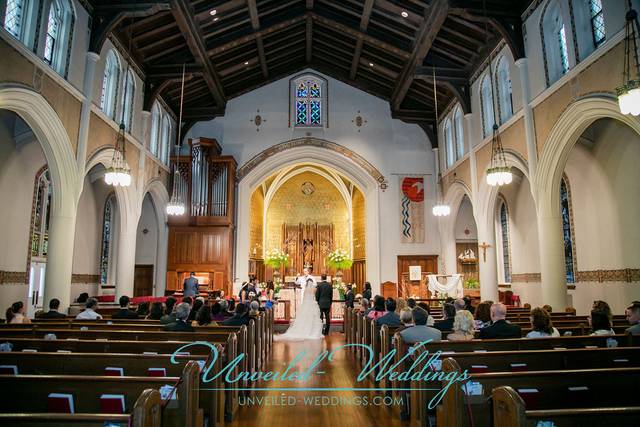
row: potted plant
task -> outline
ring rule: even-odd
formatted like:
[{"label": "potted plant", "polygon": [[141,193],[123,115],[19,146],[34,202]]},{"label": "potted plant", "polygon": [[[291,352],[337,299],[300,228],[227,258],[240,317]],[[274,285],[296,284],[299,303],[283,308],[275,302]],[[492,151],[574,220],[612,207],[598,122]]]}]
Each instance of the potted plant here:
[{"label": "potted plant", "polygon": [[464,283],[464,288],[467,289],[478,289],[479,287],[479,283],[477,279],[471,278],[469,279],[467,279]]}]

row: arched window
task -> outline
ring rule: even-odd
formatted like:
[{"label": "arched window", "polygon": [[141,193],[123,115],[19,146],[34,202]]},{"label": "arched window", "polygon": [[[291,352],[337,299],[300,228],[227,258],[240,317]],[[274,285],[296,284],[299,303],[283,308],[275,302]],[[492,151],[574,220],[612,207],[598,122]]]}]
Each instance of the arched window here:
[{"label": "arched window", "polygon": [[494,116],[493,93],[491,85],[491,80],[488,73],[482,79],[480,90],[483,130],[483,137],[487,137],[491,135],[494,123]]},{"label": "arched window", "polygon": [[547,85],[551,85],[569,70],[570,66],[567,39],[567,30],[563,18],[562,10],[558,0],[552,0],[546,6],[540,24],[541,37],[543,44],[543,51],[545,54],[545,68]]},{"label": "arched window", "polygon": [[70,47],[70,41],[72,36],[74,17],[70,6],[68,0],[52,0],[49,2],[42,3],[46,6],[43,8],[47,20],[42,21],[43,28],[42,33],[44,38],[41,42],[43,45],[42,51],[38,50],[45,62],[58,73],[64,76],[66,74],[68,62],[68,57],[67,53]]},{"label": "arched window", "polygon": [[130,133],[131,132],[132,116],[135,87],[135,81],[133,72],[130,70],[128,70],[124,85],[124,95],[122,99],[121,114],[121,122],[125,124],[125,130]]},{"label": "arched window", "polygon": [[465,149],[464,146],[464,133],[463,116],[462,111],[459,106],[455,111],[454,116],[455,133],[456,141],[456,155],[457,159],[463,158]]},{"label": "arched window", "polygon": [[564,244],[564,255],[565,261],[566,283],[575,283],[575,273],[574,252],[574,248],[572,231],[571,204],[569,188],[565,178],[562,177],[560,189],[560,204],[562,219],[562,225]]},{"label": "arched window", "polygon": [[52,189],[50,176],[48,168],[44,167],[36,177],[35,190],[32,213],[32,221],[30,245],[30,256],[31,260],[45,261],[48,253],[49,212],[52,195]]},{"label": "arched window", "polygon": [[161,120],[160,119],[160,108],[157,102],[153,104],[152,110],[150,136],[150,146],[149,148],[152,154],[156,156],[158,155],[158,147],[160,131],[159,130]]},{"label": "arched window", "polygon": [[170,140],[170,136],[171,128],[170,121],[168,116],[165,112],[162,119],[161,134],[160,154],[159,152],[158,157],[163,163],[168,164],[168,155]]},{"label": "arched window", "polygon": [[3,25],[6,30],[15,37],[22,40],[22,33],[26,6],[26,2],[23,0],[7,0],[5,10]]},{"label": "arched window", "polygon": [[591,26],[593,35],[594,44],[596,48],[605,41],[606,37],[604,18],[601,0],[589,0],[589,5]]},{"label": "arched window", "polygon": [[53,66],[54,58],[56,51],[59,50],[62,21],[62,9],[59,2],[55,0],[51,2],[48,17],[45,38],[45,43],[43,59],[49,64]]},{"label": "arched window", "polygon": [[447,118],[444,124],[443,130],[445,142],[446,157],[446,161],[447,167],[451,167],[455,162],[455,154],[453,144],[453,137],[452,133],[451,120]]},{"label": "arched window", "polygon": [[100,283],[104,285],[108,283],[109,269],[112,249],[111,242],[113,238],[115,213],[115,195],[111,194],[106,200],[104,208],[103,221],[100,266]]},{"label": "arched window", "polygon": [[505,56],[503,56],[499,59],[496,71],[497,92],[500,117],[500,124],[505,123],[513,115],[512,94],[512,89],[508,62]]},{"label": "arched window", "polygon": [[115,111],[118,82],[119,81],[120,67],[118,58],[112,49],[107,55],[103,78],[101,100],[100,106],[103,111],[108,116],[113,119],[115,118]]},{"label": "arched window", "polygon": [[509,217],[506,202],[502,200],[499,213],[501,235],[502,257],[504,280],[505,283],[511,283],[511,269],[510,254],[509,231]]},{"label": "arched window", "polygon": [[326,98],[327,86],[326,80],[314,75],[306,75],[290,80],[290,88],[292,96],[292,114],[294,127],[321,127],[325,126],[327,110]]}]

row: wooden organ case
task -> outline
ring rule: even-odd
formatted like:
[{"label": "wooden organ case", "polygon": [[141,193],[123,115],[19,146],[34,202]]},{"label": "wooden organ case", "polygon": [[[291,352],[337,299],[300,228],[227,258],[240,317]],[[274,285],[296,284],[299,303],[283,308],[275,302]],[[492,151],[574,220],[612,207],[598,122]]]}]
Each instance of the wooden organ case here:
[{"label": "wooden organ case", "polygon": [[201,291],[215,291],[224,290],[225,294],[231,294],[233,267],[233,254],[235,218],[235,185],[237,164],[233,156],[222,156],[220,146],[216,139],[201,138],[189,139],[190,155],[172,158],[173,163],[180,171],[185,180],[181,193],[185,206],[185,215],[168,217],[169,233],[167,271],[167,292],[182,291],[183,282],[193,270],[199,280]]}]

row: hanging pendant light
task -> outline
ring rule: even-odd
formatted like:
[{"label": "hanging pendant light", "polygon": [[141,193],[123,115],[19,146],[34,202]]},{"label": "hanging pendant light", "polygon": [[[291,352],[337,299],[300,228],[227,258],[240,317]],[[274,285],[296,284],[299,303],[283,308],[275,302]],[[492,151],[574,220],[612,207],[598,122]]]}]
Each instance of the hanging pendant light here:
[{"label": "hanging pendant light", "polygon": [[[632,7],[631,0],[628,0],[628,9],[626,15],[625,31],[624,52],[623,80],[622,85],[616,88],[620,110],[622,114],[636,116],[640,115],[640,66],[637,53],[637,45],[636,32],[640,27],[638,23],[638,14]],[[632,61],[634,61],[636,79],[632,78],[631,71]]]},{"label": "hanging pendant light", "polygon": [[[498,186],[507,185],[511,183],[513,179],[511,169],[507,164],[505,155],[498,129],[497,121],[496,108],[492,108],[493,116],[492,139],[492,153],[490,166],[486,172],[486,180],[488,185],[493,186]],[[494,105],[493,93],[494,95],[493,85],[494,83],[492,71],[492,52],[490,51],[488,59],[489,78],[491,93],[491,103]],[[483,0],[483,5],[485,20],[486,43],[489,47],[489,42],[488,21],[486,15],[486,2]]]},{"label": "hanging pendant light", "polygon": [[[432,210],[433,215],[439,217],[446,216],[450,215],[451,210],[449,205],[444,203],[442,196],[442,179],[441,175],[439,171],[439,160],[436,155],[435,163],[436,167],[437,182],[436,185],[436,195],[437,201]],[[438,109],[437,90],[435,70],[435,66],[432,67],[433,77],[433,84],[435,111],[435,122],[437,125],[438,117]]]},{"label": "hanging pendant light", "polygon": [[167,214],[173,216],[180,216],[185,214],[185,205],[182,196],[186,187],[186,183],[179,170],[180,164],[181,135],[184,88],[185,74],[185,64],[183,64],[181,88],[180,109],[178,127],[178,136],[176,145],[177,157],[174,167],[172,190],[171,198],[166,208]]},{"label": "hanging pendant light", "polygon": [[131,176],[130,169],[125,158],[125,124],[121,122],[117,136],[111,163],[111,166],[107,170],[104,176],[105,184],[117,187],[119,186],[126,187],[131,184]]}]

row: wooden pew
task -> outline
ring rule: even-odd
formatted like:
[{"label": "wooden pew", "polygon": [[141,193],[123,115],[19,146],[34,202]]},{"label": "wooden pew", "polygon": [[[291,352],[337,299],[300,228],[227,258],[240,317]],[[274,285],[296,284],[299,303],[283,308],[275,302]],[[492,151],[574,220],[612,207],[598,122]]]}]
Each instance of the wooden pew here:
[{"label": "wooden pew", "polygon": [[162,426],[177,426],[194,427],[202,425],[202,412],[198,409],[199,367],[195,361],[191,361],[184,367],[181,377],[165,377],[161,378],[145,377],[121,377],[74,375],[0,375],[3,386],[0,390],[0,413],[46,413],[49,392],[68,393],[74,396],[75,413],[96,414],[100,413],[100,394],[125,394],[125,408],[133,408],[137,398],[148,388],[158,389],[165,384],[177,385],[177,404],[170,403],[161,410]]},{"label": "wooden pew", "polygon": [[160,393],[154,389],[145,389],[140,395],[134,404],[131,414],[92,414],[32,413],[0,413],[0,425],[17,425],[29,427],[45,426],[50,427],[83,426],[88,427],[104,427],[105,423],[126,427],[156,427],[161,425],[161,420],[162,403]]},{"label": "wooden pew", "polygon": [[501,386],[493,389],[491,396],[493,401],[493,417],[494,425],[506,427],[516,427],[535,426],[541,421],[552,422],[556,425],[575,427],[587,425],[594,422],[599,426],[628,426],[640,424],[640,406],[622,406],[587,408],[568,408],[562,409],[528,410],[522,397],[510,386]]},{"label": "wooden pew", "polygon": [[[437,408],[437,427],[455,427],[471,425],[471,417],[475,426],[490,426],[491,410],[488,398],[494,388],[508,385],[517,390],[528,389],[540,390],[529,404],[536,409],[561,409],[568,406],[592,407],[631,406],[637,403],[637,379],[640,374],[640,367],[626,368],[572,370],[560,370],[471,374],[469,381],[478,382],[483,386],[483,394],[479,396],[466,396],[459,385],[450,387],[445,394],[441,404]],[[455,366],[452,359],[444,359],[443,364],[443,372],[454,372]],[[587,391],[570,391],[568,387],[587,387]]]}]

